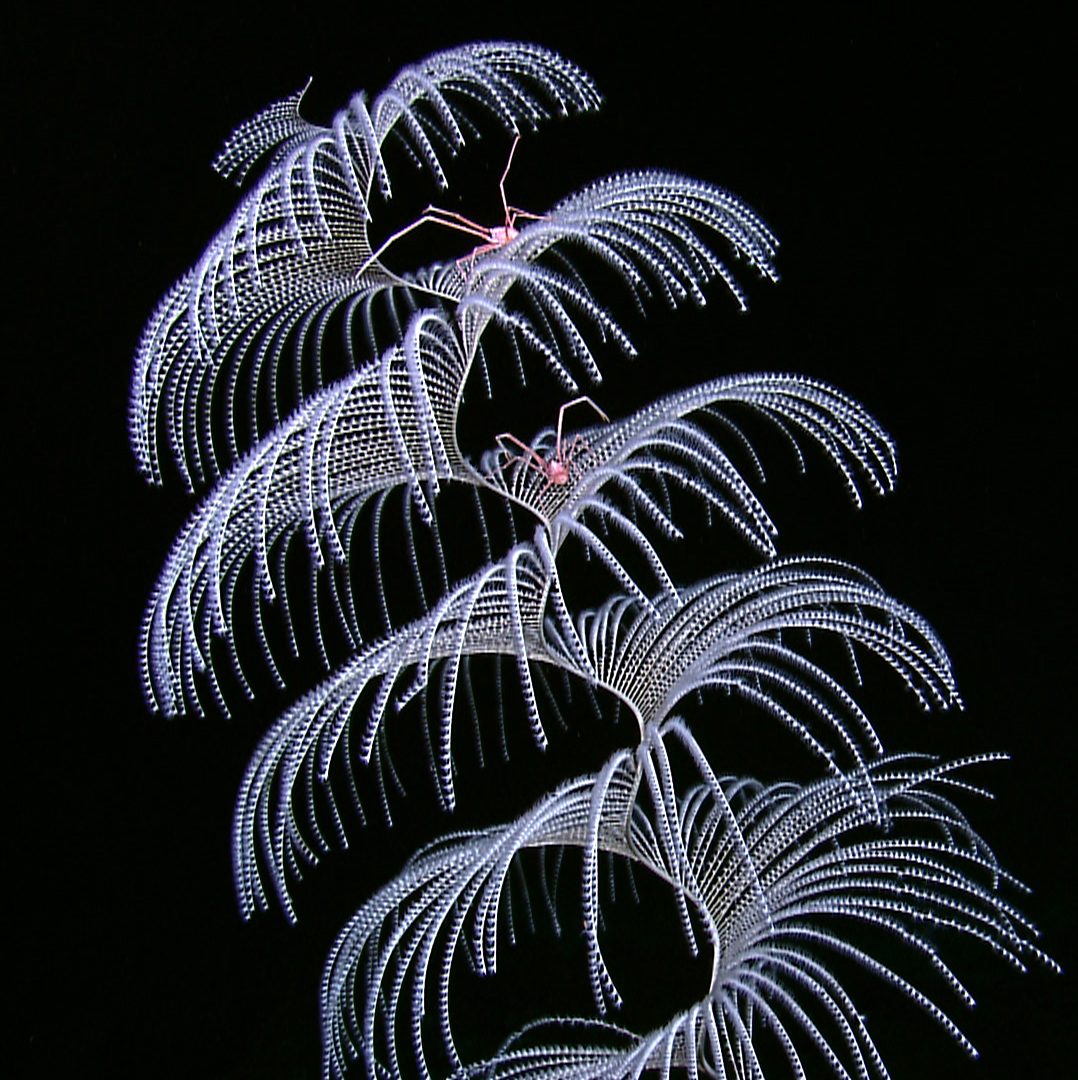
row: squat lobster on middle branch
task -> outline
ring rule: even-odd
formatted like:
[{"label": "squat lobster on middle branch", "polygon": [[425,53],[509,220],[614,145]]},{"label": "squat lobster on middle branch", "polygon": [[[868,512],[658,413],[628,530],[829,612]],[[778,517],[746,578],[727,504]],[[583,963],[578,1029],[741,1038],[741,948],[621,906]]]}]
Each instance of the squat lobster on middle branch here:
[{"label": "squat lobster on middle branch", "polygon": [[[608,424],[610,419],[589,396],[581,396],[562,405],[559,409],[554,454],[548,459],[543,457],[533,448],[511,433],[505,431],[495,437],[502,451],[510,455],[502,464],[502,469],[516,462],[523,460],[547,479],[544,492],[552,486],[563,486],[569,483],[572,460],[577,451],[586,446],[585,440],[577,433],[567,447],[563,444],[563,430],[564,416],[567,410],[579,404],[588,404]],[[521,453],[513,454],[506,442],[519,449]]]}]

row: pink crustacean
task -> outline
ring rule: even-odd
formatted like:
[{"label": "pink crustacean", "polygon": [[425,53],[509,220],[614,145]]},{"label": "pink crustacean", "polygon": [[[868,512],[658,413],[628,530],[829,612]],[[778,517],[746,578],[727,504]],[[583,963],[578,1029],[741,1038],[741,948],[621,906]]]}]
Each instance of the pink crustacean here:
[{"label": "pink crustacean", "polygon": [[[502,465],[503,469],[514,462],[525,460],[529,466],[541,473],[546,479],[544,492],[552,486],[564,486],[569,482],[572,460],[577,451],[587,445],[580,435],[575,435],[567,448],[563,441],[564,416],[568,409],[581,404],[588,404],[606,423],[610,419],[589,396],[580,396],[562,405],[559,409],[554,452],[550,458],[544,458],[533,448],[511,433],[504,432],[496,436],[496,440],[503,451],[510,455]],[[513,455],[507,442],[522,452]]]},{"label": "pink crustacean", "polygon": [[413,222],[394,233],[370,256],[357,273],[361,275],[395,242],[422,224],[433,223],[473,236],[482,241],[469,253],[455,260],[459,270],[466,263],[470,269],[478,257],[506,246],[520,234],[516,223],[521,220],[544,220],[544,215],[536,214],[508,205],[505,186],[521,136],[517,134],[514,138],[499,185],[504,215],[504,225],[485,226],[457,212],[444,209],[433,205],[428,205],[423,214]]}]

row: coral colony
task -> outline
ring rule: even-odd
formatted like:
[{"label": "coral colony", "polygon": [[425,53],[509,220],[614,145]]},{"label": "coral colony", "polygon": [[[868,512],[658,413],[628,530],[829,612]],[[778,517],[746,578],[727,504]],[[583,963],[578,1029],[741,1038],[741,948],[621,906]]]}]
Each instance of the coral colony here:
[{"label": "coral colony", "polygon": [[[513,819],[446,836],[414,853],[397,875],[365,899],[333,944],[320,990],[325,1075],[574,1077],[816,1075],[887,1077],[869,1028],[841,979],[860,968],[914,1001],[970,1053],[974,1050],[946,1010],[971,996],[937,951],[938,929],[973,939],[1019,968],[1048,961],[1007,895],[1018,891],[962,809],[982,794],[972,773],[998,754],[949,761],[887,750],[856,699],[862,663],[875,656],[925,710],[960,706],[948,657],[929,624],[856,567],[825,557],[779,555],[775,528],[757,494],[759,433],[830,461],[857,506],[863,489],[885,494],[896,481],[895,449],[880,425],[841,390],[798,374],[731,374],[656,399],[632,415],[608,417],[594,397],[601,359],[635,350],[593,283],[614,278],[636,302],[703,303],[708,288],[746,306],[739,275],[774,280],[775,237],[741,199],[707,182],[655,170],[610,175],[538,214],[509,206],[502,172],[503,221],[491,227],[431,206],[374,249],[368,232],[387,208],[395,171],[418,165],[445,189],[444,159],[466,149],[483,123],[506,130],[512,142],[552,116],[595,110],[601,99],[587,74],[544,47],[484,42],[442,52],[404,70],[372,101],[359,92],[326,128],[300,117],[301,92],[269,107],[230,136],[215,168],[238,183],[264,167],[203,256],[160,302],[137,349],[130,414],[132,448],[148,480],[180,479],[201,499],[168,553],[141,626],[142,678],[149,707],[167,716],[227,709],[271,678],[283,689],[288,657],[313,640],[325,666],[322,679],[265,731],[240,785],[233,825],[235,888],[245,918],[276,905],[294,920],[297,883],[333,848],[362,842],[361,822],[405,811],[392,754],[397,730],[422,731],[431,783],[447,815],[457,803],[457,753],[500,734],[488,686],[518,702],[534,743],[545,747],[553,718],[571,729],[582,711],[616,702],[636,733],[595,772],[571,776]],[[496,1034],[487,1060],[464,1061],[451,1023],[461,967],[490,978],[514,941],[513,915],[541,901],[576,931],[594,1002],[591,1015],[545,1017]],[[603,941],[609,905],[635,902],[619,881],[655,877],[692,950],[710,961],[710,983],[703,998],[648,1032],[620,1026],[621,993]],[[491,431],[478,463],[460,450],[458,420],[465,389],[495,394],[526,363],[543,366],[565,389],[555,425],[536,434]],[[695,504],[757,553],[755,568],[684,582],[670,569],[687,509]],[[805,784],[739,778],[717,732],[751,722],[763,739],[800,741],[817,779]],[[389,269],[408,240],[459,233],[460,256],[405,274]],[[561,554],[586,554],[607,599],[584,611],[575,602]],[[890,937],[922,965],[911,975],[874,947]],[[452,539],[470,528],[475,564],[458,573]],[[552,683],[581,688],[559,711]]]}]

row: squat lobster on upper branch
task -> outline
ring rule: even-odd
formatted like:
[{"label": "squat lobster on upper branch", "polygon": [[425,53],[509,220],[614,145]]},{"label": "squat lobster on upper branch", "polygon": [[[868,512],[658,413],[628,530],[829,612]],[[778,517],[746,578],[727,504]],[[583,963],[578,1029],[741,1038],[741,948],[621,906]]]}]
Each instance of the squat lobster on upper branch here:
[{"label": "squat lobster on upper branch", "polygon": [[504,225],[487,227],[457,212],[430,205],[419,218],[391,235],[370,257],[357,272],[357,277],[366,271],[392,244],[424,223],[433,223],[471,235],[483,241],[468,254],[455,260],[459,269],[465,262],[471,269],[476,258],[505,246],[520,234],[516,224],[520,220],[543,220],[545,216],[526,211],[508,204],[505,189],[505,184],[512,165],[514,154],[521,137],[518,133],[513,141],[505,168],[499,182],[499,186],[504,214]]},{"label": "squat lobster on upper branch", "polygon": [[[575,435],[567,448],[563,445],[563,431],[564,415],[568,409],[580,404],[588,404],[605,422],[609,423],[609,417],[589,396],[581,396],[562,405],[559,409],[554,454],[548,459],[543,457],[533,448],[511,433],[504,432],[496,436],[496,440],[503,451],[510,455],[501,465],[502,469],[516,462],[523,460],[546,478],[545,492],[550,486],[564,486],[569,482],[572,459],[579,449],[586,448],[586,442],[579,434]],[[520,454],[513,454],[506,442],[521,450]]]}]

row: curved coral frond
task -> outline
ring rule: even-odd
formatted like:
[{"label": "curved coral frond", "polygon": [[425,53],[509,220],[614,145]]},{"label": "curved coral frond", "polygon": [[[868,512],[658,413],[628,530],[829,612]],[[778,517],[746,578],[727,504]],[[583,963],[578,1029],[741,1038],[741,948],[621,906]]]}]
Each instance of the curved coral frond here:
[{"label": "curved coral frond", "polygon": [[[572,461],[567,484],[553,485],[524,459],[505,470],[494,453],[486,455],[479,473],[459,456],[454,433],[456,399],[466,360],[452,328],[440,319],[417,314],[398,348],[313,398],[241,461],[212,491],[177,540],[158,580],[143,625],[144,677],[148,700],[168,715],[199,706],[195,675],[205,671],[222,706],[210,660],[213,637],[222,638],[234,669],[241,670],[233,635],[233,597],[240,570],[253,559],[261,589],[254,608],[285,590],[280,567],[291,542],[302,533],[317,566],[348,558],[341,538],[366,502],[401,484],[412,488],[419,513],[435,528],[428,508],[440,482],[447,480],[476,485],[523,506],[547,527],[552,553],[572,534],[603,559],[621,585],[647,604],[651,589],[636,582],[597,532],[598,525],[611,525],[648,559],[666,593],[677,592],[649,537],[681,535],[677,524],[662,507],[670,485],[691,492],[766,555],[775,555],[773,524],[756,495],[721,445],[731,439],[756,464],[751,445],[735,424],[736,410],[754,413],[821,446],[846,479],[853,498],[860,502],[859,481],[884,493],[895,483],[895,458],[889,437],[861,407],[828,385],[792,375],[746,375],[717,380],[662,398],[631,416],[577,433],[582,448]],[[357,641],[347,584],[337,602],[336,621]],[[553,453],[553,431],[537,435],[532,448],[542,458]],[[276,672],[276,662],[260,630],[267,666]],[[310,609],[319,621],[319,601],[313,594]],[[621,496],[624,512],[610,499]],[[714,420],[712,432],[699,421]]]},{"label": "curved coral frond", "polygon": [[[255,159],[272,149],[270,165],[196,264],[168,293],[147,325],[136,355],[129,416],[130,437],[140,468],[148,478],[160,483],[159,431],[189,486],[221,472],[208,421],[216,381],[225,377],[229,402],[240,392],[241,367],[248,365],[245,381],[254,394],[264,379],[275,392],[277,368],[289,348],[300,357],[310,341],[317,372],[322,339],[329,316],[343,306],[349,323],[369,290],[401,281],[370,260],[368,233],[371,188],[376,181],[388,197],[391,187],[381,151],[388,135],[395,132],[444,188],[445,179],[437,149],[440,144],[454,152],[463,145],[462,117],[476,108],[493,114],[506,128],[533,127],[550,113],[597,108],[600,99],[591,81],[578,67],[542,47],[498,42],[461,46],[404,69],[370,106],[360,93],[324,128],[298,118],[300,93],[276,104],[239,128],[219,158],[219,167],[229,175],[243,175]],[[236,429],[230,414],[227,425],[229,458],[239,456]]]},{"label": "curved coral frond", "polygon": [[[894,755],[873,764],[870,777],[884,817],[873,817],[848,777],[830,777],[805,786],[716,778],[704,758],[696,757],[706,783],[677,791],[665,781],[640,784],[644,773],[670,775],[664,742],[672,733],[655,731],[646,753],[616,755],[602,772],[567,783],[509,825],[447,837],[415,855],[395,881],[365,903],[338,938],[323,978],[325,1073],[341,1077],[355,1057],[368,1075],[399,1074],[408,1055],[425,1075],[433,1048],[417,1022],[422,1001],[437,999],[442,1052],[460,1077],[634,1077],[680,1069],[690,1077],[758,1075],[766,1043],[772,1040],[795,1074],[805,1076],[808,1060],[822,1060],[837,1076],[886,1077],[888,1073],[845,980],[853,968],[875,975],[918,1004],[966,1049],[973,1050],[948,1013],[908,977],[874,955],[874,942],[891,935],[927,958],[946,988],[968,1004],[973,1000],[920,927],[927,925],[980,942],[1021,970],[1031,963],[1055,966],[1034,943],[1035,932],[1005,895],[1017,887],[970,825],[954,797],[980,792],[960,775],[998,754],[945,763]],[[460,1062],[452,1034],[449,985],[453,957],[465,951],[479,975],[496,975],[503,894],[512,862],[528,849],[568,845],[584,849],[584,925],[595,926],[597,897],[588,870],[600,850],[631,861],[682,892],[703,923],[714,959],[708,996],[655,1031],[640,1035],[597,1020],[551,1018],[528,1025],[509,1039],[493,1059],[476,1065]],[[821,950],[843,960],[837,969],[817,956]]]},{"label": "curved coral frond", "polygon": [[[892,598],[859,568],[830,559],[798,558],[778,560],[746,573],[719,576],[682,592],[678,600],[663,598],[651,609],[616,596],[578,620],[577,637],[584,642],[596,681],[631,706],[643,733],[649,724],[662,722],[682,698],[701,689],[718,689],[738,695],[779,719],[834,768],[834,741],[859,762],[880,751],[880,743],[870,722],[841,683],[810,658],[807,645],[795,645],[794,631],[829,634],[880,658],[904,681],[924,708],[961,705],[947,654],[934,631],[920,615]],[[807,713],[810,724],[798,718]]]},{"label": "curved coral frond", "polygon": [[283,590],[283,557],[294,537],[303,531],[317,565],[345,557],[338,524],[355,515],[371,497],[402,484],[412,487],[420,510],[427,508],[439,481],[462,471],[452,424],[463,359],[450,327],[440,320],[418,315],[402,345],[313,398],[244,457],[210,493],[177,538],[152,593],[143,622],[141,644],[144,688],[149,704],[171,716],[188,708],[201,711],[195,674],[206,673],[219,707],[225,709],[210,653],[214,636],[226,643],[233,669],[241,670],[232,631],[236,584],[243,568],[253,557],[259,593],[254,605],[264,660],[274,673],[277,667],[261,626],[261,597],[271,599]]},{"label": "curved coral frond", "polygon": [[[599,845],[629,853],[626,825],[636,791],[631,759],[615,761],[597,805],[594,776],[567,782],[510,825],[448,836],[416,854],[396,879],[364,904],[340,934],[327,962],[322,985],[322,1016],[326,1074],[340,1077],[357,1057],[368,1075],[376,1075],[381,1068],[399,1076],[401,1057],[412,1057],[424,1075],[428,1069],[427,1046],[417,1029],[416,1003],[436,998],[443,1049],[454,1067],[463,1067],[452,1040],[447,988],[453,955],[465,950],[476,971],[492,976],[497,970],[502,902],[512,861],[525,849],[561,845]],[[412,1031],[412,1047],[400,1046],[399,1030]]]},{"label": "curved coral frond", "polygon": [[[506,656],[517,664],[534,739],[541,746],[546,743],[529,669],[530,661],[567,666],[570,658],[546,648],[543,626],[552,592],[558,592],[552,564],[545,564],[530,544],[524,544],[448,592],[427,616],[364,648],[284,713],[263,737],[250,762],[238,795],[233,830],[236,888],[245,917],[268,905],[265,876],[287,914],[293,912],[288,879],[298,876],[301,863],[313,863],[331,847],[315,811],[315,795],[320,792],[338,844],[347,846],[337,800],[329,774],[334,757],[346,757],[348,770],[370,764],[388,717],[431,682],[434,666],[443,668],[436,721],[438,730],[431,766],[445,807],[451,809],[455,801],[453,775],[453,718],[459,682],[468,678],[461,665],[471,656]],[[554,618],[568,620],[556,597],[553,601]],[[358,709],[361,701],[371,701],[365,712]]]}]

